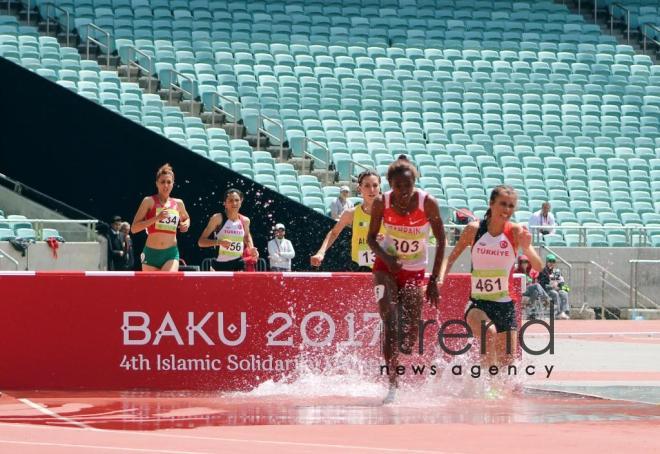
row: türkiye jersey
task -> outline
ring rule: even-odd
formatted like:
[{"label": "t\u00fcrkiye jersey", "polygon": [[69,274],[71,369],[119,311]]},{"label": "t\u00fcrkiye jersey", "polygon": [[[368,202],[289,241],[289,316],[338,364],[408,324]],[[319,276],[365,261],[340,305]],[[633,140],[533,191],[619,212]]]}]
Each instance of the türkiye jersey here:
[{"label": "t\u00fcrkiye jersey", "polygon": [[514,243],[512,224],[507,222],[501,235],[494,236],[489,233],[486,220],[481,220],[471,251],[472,266],[471,277],[471,299],[499,302],[507,302],[511,300],[509,293],[509,286],[516,260],[517,249]]},{"label": "t\u00fcrkiye jersey", "polygon": [[402,264],[404,270],[416,271],[427,268],[427,250],[430,227],[424,208],[424,202],[428,193],[416,188],[418,199],[418,206],[411,212],[406,215],[399,214],[391,206],[391,191],[385,192],[384,197],[385,207],[383,217],[383,224],[385,231],[385,236],[383,246],[387,253],[398,258]]},{"label": "t\u00fcrkiye jersey", "polygon": [[[375,254],[370,248],[367,242],[367,236],[370,224],[371,216],[364,211],[362,205],[358,205],[353,212],[352,234],[351,243],[351,254],[352,260],[362,266],[372,267],[375,260]],[[384,232],[382,225],[379,234]]]},{"label": "t\u00fcrkiye jersey", "polygon": [[220,230],[215,232],[215,238],[219,240],[224,240],[231,241],[229,247],[219,246],[217,261],[225,262],[241,258],[243,254],[245,231],[242,219],[240,219],[233,221],[228,218]]}]

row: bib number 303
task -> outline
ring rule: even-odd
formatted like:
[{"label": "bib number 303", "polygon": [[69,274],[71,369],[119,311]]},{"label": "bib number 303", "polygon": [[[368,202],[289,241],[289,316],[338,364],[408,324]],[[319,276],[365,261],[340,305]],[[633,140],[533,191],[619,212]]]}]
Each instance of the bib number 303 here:
[{"label": "bib number 303", "polygon": [[404,254],[413,253],[418,252],[420,245],[418,240],[407,240],[393,239],[394,245],[397,251]]}]

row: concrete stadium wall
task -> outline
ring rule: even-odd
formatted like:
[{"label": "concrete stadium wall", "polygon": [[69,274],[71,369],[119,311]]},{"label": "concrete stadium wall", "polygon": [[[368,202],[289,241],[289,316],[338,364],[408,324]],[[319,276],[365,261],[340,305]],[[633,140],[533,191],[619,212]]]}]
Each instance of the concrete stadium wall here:
[{"label": "concrete stadium wall", "polygon": [[[82,270],[91,271],[103,270],[107,269],[107,246],[105,242],[70,242],[59,244],[57,259],[46,242],[33,243],[29,246],[24,256],[7,241],[0,241],[0,250],[18,261],[18,271],[35,270],[47,270],[78,271]],[[14,263],[0,255],[0,270],[16,270]]]},{"label": "concrete stadium wall", "polygon": [[[30,219],[44,219],[65,220],[69,218],[57,212],[35,202],[7,188],[0,186],[0,209],[5,210],[5,215],[12,214],[23,215]],[[57,229],[66,241],[83,242],[88,240],[89,229],[82,225],[76,224],[44,223],[42,227]]]}]

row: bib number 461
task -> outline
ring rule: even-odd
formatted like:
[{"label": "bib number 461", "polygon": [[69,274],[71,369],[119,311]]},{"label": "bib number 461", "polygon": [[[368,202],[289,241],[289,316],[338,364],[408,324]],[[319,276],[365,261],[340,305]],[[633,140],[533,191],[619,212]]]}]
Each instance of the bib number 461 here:
[{"label": "bib number 461", "polygon": [[502,287],[501,278],[495,279],[479,279],[475,285],[476,289],[482,292],[487,292],[485,293],[496,291],[501,291]]}]

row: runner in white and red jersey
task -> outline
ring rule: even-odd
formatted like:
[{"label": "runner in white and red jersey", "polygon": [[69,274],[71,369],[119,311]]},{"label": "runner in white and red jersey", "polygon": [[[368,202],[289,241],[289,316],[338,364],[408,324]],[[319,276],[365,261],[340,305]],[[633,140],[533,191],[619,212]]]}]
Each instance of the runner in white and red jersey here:
[{"label": "runner in white and red jersey", "polygon": [[[437,282],[444,256],[445,235],[437,201],[430,195],[414,186],[418,172],[406,156],[402,155],[388,167],[387,177],[391,190],[374,200],[367,240],[376,257],[373,267],[375,291],[384,330],[383,351],[390,381],[390,391],[384,402],[391,402],[394,398],[397,382],[398,353],[410,354],[417,338],[423,300],[424,276],[427,264],[427,251],[429,234],[432,230],[437,243],[434,265],[426,290],[426,296],[433,305],[437,306],[439,299]],[[381,224],[384,229],[384,239],[380,245],[378,239]],[[396,332],[402,326],[402,332]]]},{"label": "runner in white and red jersey", "polygon": [[[495,187],[491,193],[489,207],[483,220],[469,223],[463,231],[456,246],[450,255],[442,280],[448,274],[456,260],[467,247],[471,247],[472,268],[471,273],[471,296],[465,312],[465,318],[476,339],[473,345],[482,345],[481,338],[486,335],[486,348],[482,355],[482,363],[489,365],[499,365],[511,363],[516,347],[517,338],[515,334],[517,327],[515,309],[509,290],[518,251],[520,247],[534,269],[538,271],[543,267],[542,261],[532,246],[532,235],[527,229],[509,221],[515,211],[517,200],[517,195],[514,188],[502,185]],[[507,351],[507,340],[510,336],[510,349]]]}]

